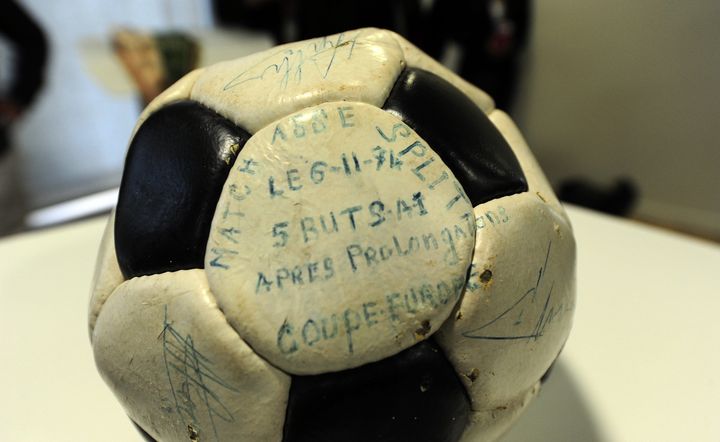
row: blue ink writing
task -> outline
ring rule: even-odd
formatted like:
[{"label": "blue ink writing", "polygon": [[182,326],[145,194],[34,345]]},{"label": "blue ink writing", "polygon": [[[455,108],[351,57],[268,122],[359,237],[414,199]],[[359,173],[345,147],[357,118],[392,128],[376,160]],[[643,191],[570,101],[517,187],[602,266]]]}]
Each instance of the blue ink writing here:
[{"label": "blue ink writing", "polygon": [[[166,304],[164,313],[163,328],[161,335],[163,350],[163,359],[168,380],[175,404],[175,409],[180,416],[190,422],[190,426],[199,434],[212,434],[215,441],[219,441],[217,426],[218,420],[226,422],[234,422],[235,418],[230,410],[223,402],[217,390],[222,389],[235,393],[239,391],[222,379],[213,369],[213,362],[198,350],[191,335],[184,335],[174,328],[168,317],[168,308]],[[198,421],[206,419],[209,423],[207,428]]]},{"label": "blue ink writing", "polygon": [[465,283],[464,278],[442,281],[435,283],[423,283],[409,288],[404,292],[390,292],[381,298],[354,306],[350,306],[340,311],[321,316],[311,317],[299,322],[302,326],[297,327],[286,319],[277,331],[277,347],[284,354],[291,354],[306,348],[310,348],[344,337],[348,354],[353,354],[355,350],[355,338],[357,334],[371,329],[383,324],[390,324],[399,321],[404,314],[415,315],[422,311],[430,311],[444,307],[458,300]]},{"label": "blue ink writing", "polygon": [[[572,306],[567,306],[562,303],[555,305],[551,303],[554,281],[549,282],[549,288],[545,282],[545,278],[550,260],[550,256],[552,243],[548,243],[545,261],[539,269],[537,278],[534,285],[519,295],[510,306],[487,322],[479,327],[462,333],[463,336],[472,339],[505,341],[536,340],[542,337],[547,326],[561,314],[572,309]],[[508,334],[502,322],[505,318],[515,327],[520,327],[521,331],[516,334]],[[497,326],[506,331],[498,333],[492,332]],[[537,314],[525,314],[526,311],[537,311]]]}]

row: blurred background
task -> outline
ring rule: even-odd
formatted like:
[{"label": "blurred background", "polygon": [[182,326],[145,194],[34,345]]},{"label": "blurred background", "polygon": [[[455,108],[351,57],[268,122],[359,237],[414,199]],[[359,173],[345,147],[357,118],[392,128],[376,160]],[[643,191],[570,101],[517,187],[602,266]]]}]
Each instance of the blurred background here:
[{"label": "blurred background", "polygon": [[187,71],[225,59],[240,57],[281,43],[367,26],[393,29],[494,97],[498,107],[512,114],[562,200],[720,242],[720,142],[712,128],[720,122],[720,26],[720,3],[709,0],[691,2],[558,0],[419,0],[311,1],[289,0],[64,0],[3,0],[0,5],[0,235],[48,226],[108,211],[114,205],[129,135],[144,104]]}]

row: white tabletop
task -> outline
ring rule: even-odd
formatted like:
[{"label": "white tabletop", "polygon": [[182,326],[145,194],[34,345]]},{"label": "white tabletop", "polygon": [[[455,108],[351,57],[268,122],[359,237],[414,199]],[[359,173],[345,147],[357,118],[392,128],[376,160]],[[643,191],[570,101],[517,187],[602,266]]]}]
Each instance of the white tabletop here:
[{"label": "white tabletop", "polygon": [[[720,380],[720,246],[573,207],[569,208],[578,244],[578,298],[574,329],[564,351],[543,391],[503,441],[720,441]],[[142,441],[95,370],[87,332],[86,310],[96,251],[105,222],[100,218],[58,228],[0,239],[0,330],[3,353],[0,381],[0,441]]]}]

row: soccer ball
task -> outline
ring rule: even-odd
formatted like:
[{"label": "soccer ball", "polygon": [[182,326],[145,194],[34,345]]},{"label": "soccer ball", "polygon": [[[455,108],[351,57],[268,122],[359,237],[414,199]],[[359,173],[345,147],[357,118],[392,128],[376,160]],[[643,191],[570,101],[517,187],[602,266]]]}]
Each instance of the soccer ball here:
[{"label": "soccer ball", "polygon": [[507,115],[493,108],[492,100],[394,33],[375,29],[363,29],[291,44],[191,72],[153,101],[142,114],[130,142],[118,201],[101,246],[90,305],[89,328],[97,367],[132,419],[151,438],[164,441],[491,441],[503,433],[531,400],[568,337],[574,305],[575,246],[569,221],[519,132]]}]

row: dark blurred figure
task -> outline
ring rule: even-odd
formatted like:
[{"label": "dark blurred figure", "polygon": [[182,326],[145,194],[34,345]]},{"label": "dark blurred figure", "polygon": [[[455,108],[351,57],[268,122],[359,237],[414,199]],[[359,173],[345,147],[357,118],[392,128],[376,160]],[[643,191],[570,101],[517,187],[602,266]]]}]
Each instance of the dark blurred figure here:
[{"label": "dark blurred figure", "polygon": [[10,138],[10,128],[25,112],[33,102],[44,81],[48,49],[47,40],[42,30],[25,10],[13,0],[1,0],[0,5],[0,33],[11,46],[13,56],[10,62],[12,70],[9,84],[0,98],[0,234],[10,233],[21,228],[24,214],[24,198],[20,189],[17,154],[14,150]]},{"label": "dark blurred figure", "polygon": [[308,1],[296,0],[214,0],[214,10],[218,24],[226,26],[238,26],[270,32],[278,44],[318,37],[364,27],[375,27],[394,30],[415,43],[415,34],[421,27],[420,0],[373,0],[351,1],[315,0]]},{"label": "dark blurred figure", "polygon": [[286,36],[287,41],[300,40],[327,35],[358,28],[367,27],[374,27],[392,30],[404,36],[414,43],[418,43],[421,18],[419,0],[370,0],[341,2],[330,0],[314,0],[307,2],[297,1],[285,1],[286,7],[296,27],[296,36],[290,35]]},{"label": "dark blurred figure", "polygon": [[454,42],[461,50],[458,72],[462,77],[481,88],[493,98],[498,108],[509,111],[514,100],[521,56],[527,43],[531,18],[530,0],[435,0],[430,13],[430,20],[427,24],[427,38],[422,42],[424,50],[435,58],[441,58],[449,43]]},{"label": "dark blurred figure", "polygon": [[619,178],[611,186],[601,186],[593,183],[586,179],[580,178],[576,178],[563,181],[558,192],[558,197],[563,201],[617,216],[627,216],[631,214],[637,200],[638,194],[637,186],[630,179],[624,178]]},{"label": "dark blurred figure", "polygon": [[2,149],[9,149],[6,130],[11,123],[21,116],[34,100],[43,83],[48,49],[47,41],[42,30],[20,5],[11,0],[3,0],[0,4],[0,33],[13,46],[12,79],[6,93],[0,96],[0,109],[2,136]]},{"label": "dark blurred figure", "polygon": [[390,29],[402,35],[436,59],[442,59],[450,43],[454,43],[460,50],[459,74],[490,94],[501,109],[509,110],[514,96],[520,55],[526,44],[530,19],[530,0],[438,0],[427,2],[416,0],[373,0],[351,1],[315,0],[214,0],[215,14],[219,24],[227,26],[241,26],[270,32],[278,43],[312,38],[368,26]]},{"label": "dark blurred figure", "polygon": [[285,22],[284,3],[280,0],[212,0],[214,14],[217,24],[223,27],[240,27],[260,31],[269,32],[277,42],[283,41]]}]

